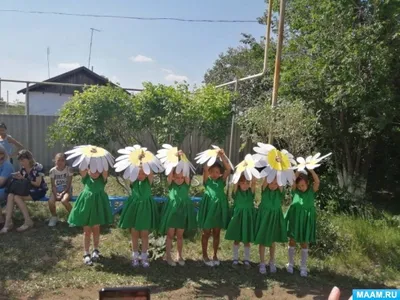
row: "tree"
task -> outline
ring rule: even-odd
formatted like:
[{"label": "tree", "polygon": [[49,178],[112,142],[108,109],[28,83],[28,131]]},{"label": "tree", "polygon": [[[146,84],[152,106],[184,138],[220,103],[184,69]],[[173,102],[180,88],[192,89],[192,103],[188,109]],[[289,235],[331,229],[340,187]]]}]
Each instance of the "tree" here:
[{"label": "tree", "polygon": [[314,112],[321,111],[320,125],[318,134],[323,137],[324,142],[321,146],[333,151],[339,185],[359,195],[364,195],[367,177],[380,135],[386,132],[399,117],[400,101],[400,34],[399,13],[400,9],[399,0],[375,1],[362,0],[352,1],[338,1],[322,0],[318,1],[292,0],[287,5],[287,21],[290,39],[284,53],[281,94],[293,101],[299,100]]},{"label": "tree", "polygon": [[120,145],[130,145],[137,141],[138,137],[137,133],[138,131],[133,99],[129,93],[118,87],[109,85],[105,86],[91,86],[87,87],[81,92],[76,92],[70,101],[66,102],[62,108],[58,119],[49,129],[48,141],[50,145],[60,141],[65,146],[74,146],[82,144],[91,144],[107,148],[113,147],[112,151],[116,151]]},{"label": "tree", "polygon": [[113,86],[92,86],[85,88],[83,92],[76,92],[72,99],[64,105],[56,122],[49,129],[48,141],[50,145],[60,141],[65,146],[73,146],[81,144],[92,144],[110,149],[114,153],[120,148],[138,143],[148,147],[153,151],[157,151],[163,143],[170,143],[180,146],[188,135],[195,129],[212,142],[220,142],[224,140],[228,131],[231,112],[231,96],[229,92],[210,86],[205,86],[190,92],[187,84],[178,84],[174,86],[156,85],[149,83],[144,83],[144,90],[136,96],[131,95],[121,88]]},{"label": "tree", "polygon": [[243,115],[238,118],[238,123],[241,130],[241,137],[243,141],[252,141],[253,143],[262,142],[267,142],[270,132],[274,138],[274,143],[281,149],[286,149],[292,154],[296,156],[310,155],[310,149],[314,149],[317,142],[316,137],[316,129],[318,125],[318,118],[313,112],[305,108],[302,102],[290,102],[281,100],[278,106],[273,109],[268,102],[260,104],[248,109]]},{"label": "tree", "polygon": [[[204,77],[204,82],[208,84],[217,85],[231,81],[237,78],[242,78],[251,75],[257,74],[262,71],[264,60],[264,41],[257,42],[255,38],[247,34],[243,34],[243,38],[240,42],[241,44],[236,48],[229,48],[225,53],[221,53],[212,67],[206,73]],[[272,90],[272,78],[273,72],[269,70],[264,77],[238,83],[238,100],[236,104],[240,110],[244,110],[252,106],[266,101],[270,101],[267,91]],[[268,55],[268,69],[273,70],[275,52],[275,44],[271,43]],[[234,84],[225,88],[233,93],[234,90]]]},{"label": "tree", "polygon": [[154,150],[158,150],[163,143],[169,143],[181,145],[188,134],[193,131],[195,124],[193,115],[191,115],[189,110],[191,102],[189,89],[187,84],[178,84],[175,86],[167,86],[160,84],[156,85],[149,83],[143,83],[144,90],[133,98],[135,113],[136,111],[137,122],[136,126],[140,128],[142,132],[141,137],[144,133],[150,136],[153,143]]}]

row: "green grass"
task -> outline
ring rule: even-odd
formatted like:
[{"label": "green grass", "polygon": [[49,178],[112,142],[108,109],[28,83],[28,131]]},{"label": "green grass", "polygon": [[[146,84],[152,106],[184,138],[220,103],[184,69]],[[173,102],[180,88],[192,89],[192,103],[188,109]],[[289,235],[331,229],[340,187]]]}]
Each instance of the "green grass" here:
[{"label": "green grass", "polygon": [[[245,299],[261,297],[272,290],[278,293],[273,287],[277,286],[286,293],[301,297],[308,295],[324,295],[335,285],[348,290],[354,287],[400,287],[400,236],[398,228],[342,215],[332,217],[332,222],[338,226],[343,245],[343,251],[319,260],[311,251],[309,263],[310,273],[309,278],[301,278],[296,270],[294,275],[287,274],[284,269],[286,261],[286,245],[277,245],[277,257],[278,273],[274,275],[262,276],[257,271],[258,249],[253,245],[251,254],[254,267],[248,271],[243,268],[235,269],[231,268],[231,242],[225,241],[222,232],[220,258],[223,262],[219,268],[210,269],[202,265],[199,233],[192,239],[185,241],[184,252],[188,264],[184,267],[170,268],[161,260],[153,262],[149,270],[133,269],[130,265],[130,249],[128,233],[114,226],[102,229],[100,248],[104,257],[101,262],[92,267],[87,267],[82,264],[82,233],[80,228],[69,228],[65,220],[66,214],[62,206],[57,207],[62,220],[55,228],[49,228],[45,222],[49,215],[46,203],[29,203],[29,209],[35,221],[35,228],[21,234],[13,232],[0,237],[0,296],[17,299],[20,294],[39,298],[42,295],[51,295],[49,299],[58,295],[62,297],[65,289],[81,291],[89,287],[112,286],[150,285],[158,298],[176,298],[178,290],[180,298],[235,298],[240,295]],[[120,195],[125,192],[116,182],[114,178],[110,178],[107,188],[108,195]],[[74,194],[78,194],[82,187],[78,176],[74,178]],[[23,222],[19,211],[15,216],[17,225]],[[299,252],[295,261],[299,262]]]}]

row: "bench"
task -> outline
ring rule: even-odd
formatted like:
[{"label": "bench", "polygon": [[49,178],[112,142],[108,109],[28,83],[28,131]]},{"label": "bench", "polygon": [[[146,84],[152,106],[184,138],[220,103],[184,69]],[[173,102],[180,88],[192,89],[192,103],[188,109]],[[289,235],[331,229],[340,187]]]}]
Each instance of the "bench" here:
[{"label": "bench", "polygon": [[[122,209],[124,205],[124,202],[128,200],[128,196],[109,196],[110,205],[112,210],[113,215],[117,214],[117,213],[121,212]],[[156,196],[152,198],[154,198],[155,202],[160,203],[166,202],[168,197],[164,197]],[[202,197],[191,197],[191,199],[194,203],[198,204],[200,202],[201,198]],[[47,196],[43,198],[38,201],[45,202],[46,202],[50,199]],[[76,201],[77,197],[73,196],[71,200],[72,202]]]}]

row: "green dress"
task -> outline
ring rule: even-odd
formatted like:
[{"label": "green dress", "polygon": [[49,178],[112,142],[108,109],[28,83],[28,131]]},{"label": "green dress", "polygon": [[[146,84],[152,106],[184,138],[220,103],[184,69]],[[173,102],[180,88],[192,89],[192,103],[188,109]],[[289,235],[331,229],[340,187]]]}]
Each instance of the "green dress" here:
[{"label": "green dress", "polygon": [[237,190],[233,196],[234,200],[234,208],[233,215],[230,221],[226,232],[225,239],[229,240],[238,241],[245,243],[250,243],[254,241],[255,235],[254,231],[256,219],[256,211],[254,205],[254,193],[249,189],[245,191]]},{"label": "green dress", "polygon": [[149,231],[157,229],[158,221],[159,217],[157,205],[153,198],[151,194],[151,185],[147,177],[145,180],[141,181],[137,180],[131,184],[131,195],[128,199],[122,211],[121,216],[119,223],[119,227],[125,229],[132,228],[138,231],[142,231],[147,230]]},{"label": "green dress", "polygon": [[224,191],[225,185],[225,181],[221,178],[214,180],[209,177],[205,183],[205,192],[200,202],[198,216],[198,224],[200,229],[210,229],[215,228],[226,229],[228,225],[229,221],[229,207],[227,198]]},{"label": "green dress", "polygon": [[291,204],[287,212],[285,217],[287,225],[287,232],[289,237],[294,239],[298,243],[315,243],[316,239],[316,212],[314,204],[315,194],[311,185],[306,192],[302,192],[296,189],[297,190],[292,191],[292,195],[293,199]]},{"label": "green dress", "polygon": [[189,196],[189,191],[190,185],[184,183],[179,185],[174,182],[172,182],[169,187],[168,200],[164,206],[161,219],[159,231],[162,234],[166,234],[169,228],[176,228],[180,229],[191,230],[196,229],[197,226],[196,221],[196,216],[193,203]]},{"label": "green dress", "polygon": [[267,186],[262,193],[261,203],[258,208],[255,230],[256,235],[255,240],[255,244],[259,244],[264,246],[269,247],[275,242],[282,243],[287,242],[287,231],[284,216],[281,205],[282,205],[282,200],[284,196],[284,192],[280,191],[279,188],[275,190],[270,190]]},{"label": "green dress", "polygon": [[85,187],[78,197],[68,219],[68,223],[75,226],[90,226],[112,224],[113,222],[113,217],[109,200],[107,193],[105,191],[106,180],[101,175],[96,179],[91,178],[88,174],[81,180]]}]

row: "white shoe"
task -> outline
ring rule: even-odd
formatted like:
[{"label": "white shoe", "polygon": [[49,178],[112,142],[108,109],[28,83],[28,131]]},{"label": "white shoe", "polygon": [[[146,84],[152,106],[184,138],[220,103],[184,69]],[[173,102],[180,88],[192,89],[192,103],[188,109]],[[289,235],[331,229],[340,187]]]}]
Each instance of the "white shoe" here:
[{"label": "white shoe", "polygon": [[307,277],[308,273],[307,274],[307,269],[303,269],[303,267],[300,271],[300,276],[303,277]]},{"label": "white shoe", "polygon": [[259,272],[262,274],[266,274],[267,273],[265,264],[263,263],[262,262],[259,266]]},{"label": "white shoe", "polygon": [[271,273],[276,273],[277,271],[275,264],[271,263],[269,264],[270,272]]},{"label": "white shoe", "polygon": [[58,218],[53,216],[52,216],[49,221],[48,225],[49,227],[53,227],[56,226],[57,222],[58,222]]},{"label": "white shoe", "polygon": [[94,249],[92,253],[91,259],[93,262],[97,262],[100,258],[100,252],[96,249]]},{"label": "white shoe", "polygon": [[90,254],[85,254],[87,255],[84,255],[83,261],[85,265],[91,266],[93,264],[91,258]]},{"label": "white shoe", "polygon": [[289,264],[287,264],[286,267],[288,273],[293,274],[293,266]]},{"label": "white shoe", "polygon": [[203,258],[203,261],[206,266],[210,267],[214,267],[214,262],[212,260],[208,260],[208,261]]}]

